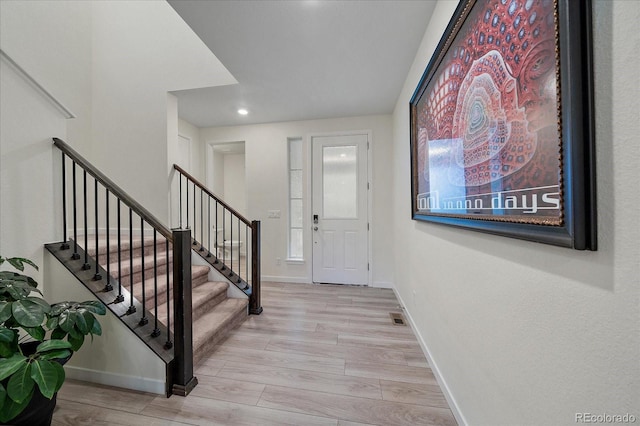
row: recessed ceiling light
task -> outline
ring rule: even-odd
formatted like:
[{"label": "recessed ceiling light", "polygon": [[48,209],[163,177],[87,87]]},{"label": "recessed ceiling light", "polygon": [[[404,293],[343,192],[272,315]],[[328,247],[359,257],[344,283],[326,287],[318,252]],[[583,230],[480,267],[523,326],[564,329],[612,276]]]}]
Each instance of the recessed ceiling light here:
[{"label": "recessed ceiling light", "polygon": [[243,108],[237,110],[238,114],[242,115],[246,115],[248,114],[248,110]]}]

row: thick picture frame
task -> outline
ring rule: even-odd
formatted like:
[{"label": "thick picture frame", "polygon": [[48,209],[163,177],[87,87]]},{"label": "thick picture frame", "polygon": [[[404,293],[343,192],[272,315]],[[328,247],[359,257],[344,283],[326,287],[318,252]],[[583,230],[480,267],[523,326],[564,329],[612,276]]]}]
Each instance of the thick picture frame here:
[{"label": "thick picture frame", "polygon": [[591,0],[461,0],[447,27],[410,101],[411,199],[412,219],[448,225],[505,236],[581,250],[597,250],[597,239],[591,21]]}]

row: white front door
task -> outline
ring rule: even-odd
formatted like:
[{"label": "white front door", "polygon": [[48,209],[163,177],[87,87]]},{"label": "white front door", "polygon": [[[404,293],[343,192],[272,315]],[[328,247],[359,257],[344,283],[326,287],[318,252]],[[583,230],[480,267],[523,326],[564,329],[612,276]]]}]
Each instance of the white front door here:
[{"label": "white front door", "polygon": [[368,285],[368,202],[367,175],[368,163],[367,148],[368,136],[364,134],[353,135],[312,137],[312,186],[313,282],[326,283]]}]

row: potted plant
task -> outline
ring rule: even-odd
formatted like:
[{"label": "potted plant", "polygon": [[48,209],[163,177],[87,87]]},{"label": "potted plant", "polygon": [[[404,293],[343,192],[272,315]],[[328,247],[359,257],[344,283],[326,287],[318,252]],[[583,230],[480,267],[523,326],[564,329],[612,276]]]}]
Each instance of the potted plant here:
[{"label": "potted plant", "polygon": [[106,308],[100,301],[72,302],[62,302],[51,305],[43,299],[34,279],[22,273],[27,265],[39,269],[31,260],[17,257],[7,258],[0,256],[0,266],[6,262],[19,271],[0,271],[0,424],[50,425],[55,405],[55,397],[66,377],[62,366],[82,345],[86,336],[101,335],[101,327],[95,315],[105,315]]}]

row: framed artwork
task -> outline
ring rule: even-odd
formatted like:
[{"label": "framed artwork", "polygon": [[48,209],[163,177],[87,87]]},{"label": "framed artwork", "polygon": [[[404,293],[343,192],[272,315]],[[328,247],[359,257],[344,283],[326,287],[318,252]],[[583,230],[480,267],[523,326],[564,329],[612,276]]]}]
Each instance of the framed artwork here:
[{"label": "framed artwork", "polygon": [[461,0],[410,101],[412,218],[544,243],[584,250],[596,250],[596,211],[591,32],[591,4],[589,0]]}]

